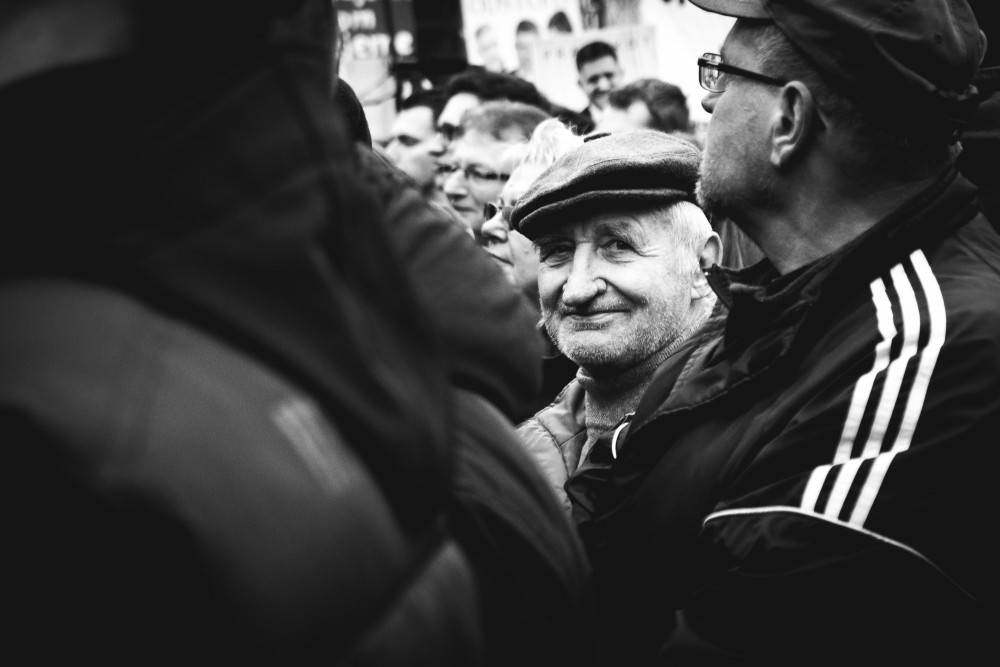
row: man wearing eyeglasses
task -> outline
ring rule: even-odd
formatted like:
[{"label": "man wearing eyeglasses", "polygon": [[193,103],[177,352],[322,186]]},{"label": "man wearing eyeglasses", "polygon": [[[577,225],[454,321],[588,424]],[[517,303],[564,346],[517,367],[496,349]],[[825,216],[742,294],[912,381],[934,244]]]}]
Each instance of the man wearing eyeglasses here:
[{"label": "man wearing eyeglasses", "polygon": [[[534,312],[536,321],[540,319],[538,280],[539,259],[531,241],[521,233],[509,228],[513,209],[528,189],[553,162],[567,152],[583,144],[584,139],[558,119],[551,118],[538,125],[528,143],[516,145],[506,150],[503,159],[512,166],[510,178],[506,182],[496,203],[487,204],[484,208],[485,221],[482,228],[483,246],[515,288],[524,295]],[[542,362],[543,387],[536,395],[529,413],[533,414],[551,403],[562,390],[576,376],[578,365],[559,352],[548,336],[544,335],[545,346]]]},{"label": "man wearing eyeglasses", "polygon": [[471,230],[476,238],[481,241],[481,229],[484,222],[484,205],[496,201],[509,174],[503,170],[502,153],[509,147],[528,140],[536,126],[550,116],[534,106],[513,102],[498,101],[485,103],[465,113],[447,153],[437,164],[442,189],[451,206]]},{"label": "man wearing eyeglasses", "polygon": [[766,261],[740,272],[712,268],[707,275],[729,315],[710,341],[664,363],[619,439],[619,455],[606,479],[569,490],[589,499],[589,516],[578,526],[595,565],[606,645],[618,664],[659,659],[670,664],[980,664],[987,660],[998,598],[997,549],[992,527],[1000,504],[991,475],[1000,462],[996,440],[1000,416],[1000,238],[978,210],[975,187],[954,169],[961,131],[976,109],[976,89],[970,85],[987,46],[966,0],[692,0],[693,5],[738,18],[720,50],[699,60],[704,108],[711,113],[701,168],[699,201],[711,216],[733,220],[765,253]]}]

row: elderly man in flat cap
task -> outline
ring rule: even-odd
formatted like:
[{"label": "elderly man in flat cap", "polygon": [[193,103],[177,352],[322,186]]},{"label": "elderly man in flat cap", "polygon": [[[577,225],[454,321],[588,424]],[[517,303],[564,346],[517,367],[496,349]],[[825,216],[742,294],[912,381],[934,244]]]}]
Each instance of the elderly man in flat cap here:
[{"label": "elderly man in flat cap", "polygon": [[709,215],[732,219],[764,252],[767,260],[742,272],[712,269],[708,279],[730,312],[717,337],[664,365],[617,442],[618,459],[601,486],[592,486],[591,518],[578,526],[597,570],[604,645],[621,665],[631,658],[677,664],[986,664],[995,654],[998,590],[996,518],[1000,500],[993,473],[1000,467],[1000,237],[980,212],[975,187],[955,170],[961,132],[976,110],[977,90],[971,85],[987,45],[966,0],[691,0],[696,5],[737,18],[720,51],[698,59],[706,109],[710,114],[698,198]]},{"label": "elderly man in flat cap", "polygon": [[569,476],[593,469],[604,470],[611,461],[614,429],[634,408],[658,366],[708,320],[716,301],[703,272],[721,253],[720,240],[693,199],[700,153],[692,144],[653,130],[636,130],[592,139],[561,157],[533,183],[512,212],[511,223],[533,242],[539,256],[538,285],[543,323],[557,348],[580,367],[577,375],[553,403],[519,426],[519,434],[548,477],[568,513],[573,506],[563,487]]}]

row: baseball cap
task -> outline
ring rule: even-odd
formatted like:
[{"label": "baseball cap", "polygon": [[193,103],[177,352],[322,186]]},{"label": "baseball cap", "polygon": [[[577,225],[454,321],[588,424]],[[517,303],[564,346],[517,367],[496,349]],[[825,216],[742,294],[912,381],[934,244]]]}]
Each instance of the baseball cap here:
[{"label": "baseball cap", "polygon": [[533,240],[545,232],[603,207],[619,206],[631,211],[639,207],[660,205],[680,200],[694,201],[694,192],[699,173],[700,151],[691,143],[663,132],[646,129],[638,129],[618,133],[591,135],[583,144],[564,154],[538,176],[513,209],[510,220],[512,228]]},{"label": "baseball cap", "polygon": [[925,121],[953,130],[962,127],[974,115],[979,95],[970,82],[985,53],[986,42],[967,0],[690,0],[693,4],[709,11],[737,18],[762,19],[772,21],[813,66],[826,77],[831,85],[875,118]]}]

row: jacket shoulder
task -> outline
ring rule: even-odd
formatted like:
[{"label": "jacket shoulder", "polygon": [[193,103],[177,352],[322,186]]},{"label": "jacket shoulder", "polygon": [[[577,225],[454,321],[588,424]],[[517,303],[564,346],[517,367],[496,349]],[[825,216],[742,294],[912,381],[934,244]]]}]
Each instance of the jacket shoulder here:
[{"label": "jacket shoulder", "polygon": [[584,414],[584,393],[582,385],[575,378],[559,395],[554,402],[517,426],[517,432],[523,447],[545,476],[564,509],[569,513],[570,503],[564,488],[572,467],[567,459],[566,447],[571,441],[586,437]]}]

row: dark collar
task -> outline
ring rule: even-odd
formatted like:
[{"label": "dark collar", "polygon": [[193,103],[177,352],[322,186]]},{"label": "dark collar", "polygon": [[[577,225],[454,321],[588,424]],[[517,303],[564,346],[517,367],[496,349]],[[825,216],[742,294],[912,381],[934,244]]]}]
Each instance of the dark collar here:
[{"label": "dark collar", "polygon": [[977,213],[974,186],[950,167],[926,189],[912,198],[860,236],[836,251],[812,263],[787,274],[779,274],[767,259],[740,272],[716,266],[707,271],[709,283],[730,310],[725,339],[727,347],[738,346],[740,339],[751,338],[763,327],[772,329],[785,319],[791,327],[801,320],[797,313],[808,311],[818,300],[838,302],[857,293],[859,287],[866,285],[918,247],[932,243],[973,219]]},{"label": "dark collar", "polygon": [[[729,310],[722,334],[700,344],[682,371],[672,370],[678,381],[662,392],[649,420],[658,415],[703,403],[783,364],[790,363],[805,351],[848,301],[867,289],[867,285],[917,248],[931,246],[978,215],[974,186],[950,168],[934,183],[856,239],[835,252],[789,274],[780,275],[767,260],[739,272],[715,266],[707,272],[710,283]],[[684,392],[670,391],[684,385]]]}]

